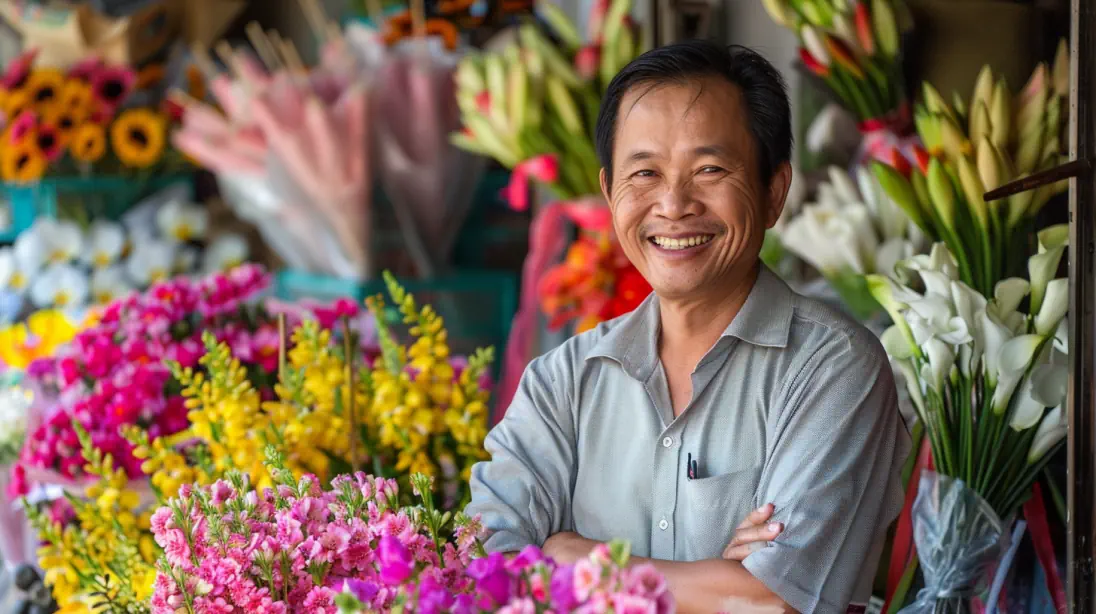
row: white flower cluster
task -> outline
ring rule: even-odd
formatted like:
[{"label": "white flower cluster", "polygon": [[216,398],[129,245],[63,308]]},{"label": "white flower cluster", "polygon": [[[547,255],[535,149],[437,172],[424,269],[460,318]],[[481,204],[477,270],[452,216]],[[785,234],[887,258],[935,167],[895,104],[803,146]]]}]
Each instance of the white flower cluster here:
[{"label": "white flower cluster", "polygon": [[843,169],[831,166],[828,170],[830,181],[819,185],[815,201],[807,203],[778,229],[784,247],[828,277],[845,271],[863,275],[875,273],[892,274],[897,263],[927,248],[925,237],[902,210],[885,193],[874,176],[864,166],[856,169],[856,185]]},{"label": "white flower cluster", "polygon": [[204,275],[242,264],[249,254],[245,238],[235,234],[222,234],[208,244],[208,210],[202,205],[175,198],[151,204],[145,215],[132,216],[124,223],[102,220],[93,221],[86,229],[74,222],[42,218],[18,236],[13,246],[0,249],[0,293],[28,299],[34,308],[80,309],[90,304],[103,304],[176,275]]}]

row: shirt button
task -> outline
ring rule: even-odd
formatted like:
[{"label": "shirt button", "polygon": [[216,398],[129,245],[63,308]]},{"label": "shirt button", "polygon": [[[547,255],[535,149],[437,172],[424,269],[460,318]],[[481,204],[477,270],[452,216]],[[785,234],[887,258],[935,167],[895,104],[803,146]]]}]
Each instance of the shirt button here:
[{"label": "shirt button", "polygon": [[673,440],[671,437],[667,436],[662,441],[662,445],[666,448],[670,448],[673,444]]},{"label": "shirt button", "polygon": [[662,518],[659,523],[658,525],[661,530],[665,530],[667,529],[669,525],[668,521],[664,518]]}]

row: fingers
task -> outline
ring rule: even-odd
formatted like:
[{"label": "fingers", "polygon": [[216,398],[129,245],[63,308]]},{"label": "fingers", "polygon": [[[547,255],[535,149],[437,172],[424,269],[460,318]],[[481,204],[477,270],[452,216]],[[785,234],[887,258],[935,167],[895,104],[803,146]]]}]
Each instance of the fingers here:
[{"label": "fingers", "polygon": [[776,539],[784,529],[783,523],[776,522],[758,526],[754,526],[737,530],[733,538],[724,551],[723,558],[730,560],[741,560],[756,550],[767,547],[768,543]]},{"label": "fingers", "polygon": [[768,521],[774,513],[775,509],[774,504],[768,503],[750,513],[747,517],[737,528],[742,529],[752,526],[760,525]]}]

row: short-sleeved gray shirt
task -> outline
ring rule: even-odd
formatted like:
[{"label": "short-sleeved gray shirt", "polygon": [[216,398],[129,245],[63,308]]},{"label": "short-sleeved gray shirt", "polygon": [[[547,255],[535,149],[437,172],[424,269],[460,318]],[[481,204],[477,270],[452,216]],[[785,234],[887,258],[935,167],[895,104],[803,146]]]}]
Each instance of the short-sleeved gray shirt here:
[{"label": "short-sleeved gray shirt", "polygon": [[[593,540],[627,539],[636,555],[666,560],[689,561],[718,558],[736,528],[751,510],[771,501],[786,528],[772,546],[751,554],[742,564],[757,578],[799,612],[845,612],[849,603],[866,603],[887,527],[900,512],[903,501],[900,472],[909,450],[909,437],[897,406],[895,385],[885,352],[874,335],[833,308],[794,293],[763,265],[744,307],[692,373],[693,397],[684,412],[674,420],[666,378],[658,355],[659,303],[654,294],[633,312],[573,338],[529,364],[511,407],[485,441],[492,458],[473,467],[469,513],[482,515],[486,528],[493,532],[486,545],[489,551],[516,551],[529,544],[541,545],[551,534],[571,530]],[[698,463],[698,478],[689,480],[685,469],[690,454]]]}]

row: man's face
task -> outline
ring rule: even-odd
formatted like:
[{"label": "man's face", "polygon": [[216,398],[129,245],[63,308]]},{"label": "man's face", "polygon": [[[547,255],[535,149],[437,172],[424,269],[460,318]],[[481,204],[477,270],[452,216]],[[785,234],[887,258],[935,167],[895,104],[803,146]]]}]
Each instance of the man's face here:
[{"label": "man's face", "polygon": [[683,84],[633,87],[621,100],[616,129],[611,186],[603,168],[601,185],[612,211],[615,229],[624,250],[660,297],[689,299],[715,293],[756,264],[766,229],[772,227],[779,217],[790,180],[790,169],[783,164],[768,187],[760,182],[755,144],[747,126],[747,109],[736,85],[714,78]]}]

